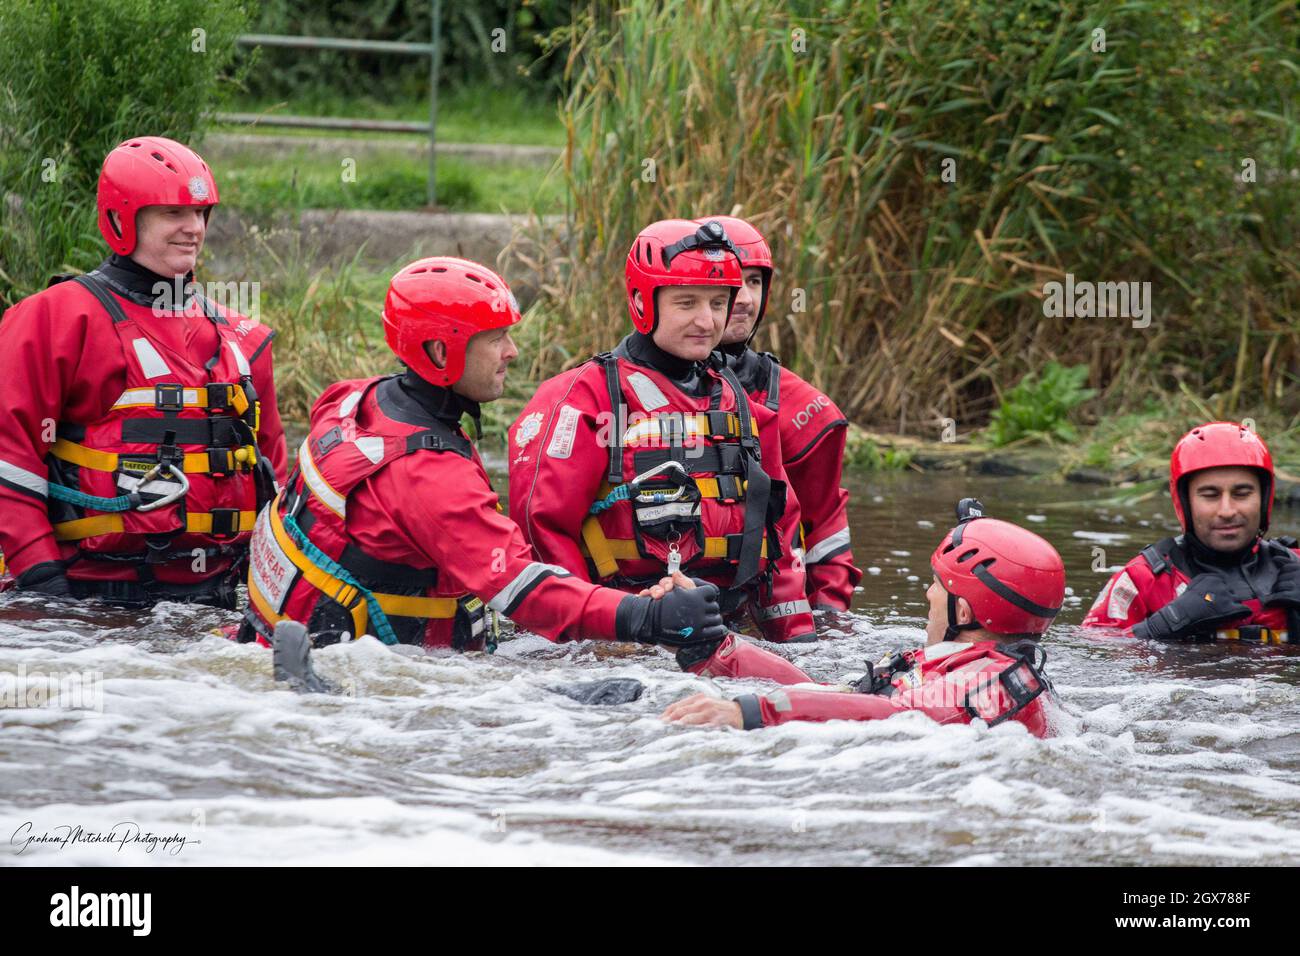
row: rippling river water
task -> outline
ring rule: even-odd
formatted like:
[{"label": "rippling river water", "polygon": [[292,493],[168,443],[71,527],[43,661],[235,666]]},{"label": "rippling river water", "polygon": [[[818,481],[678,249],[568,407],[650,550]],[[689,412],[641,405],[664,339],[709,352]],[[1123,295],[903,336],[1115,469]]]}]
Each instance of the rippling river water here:
[{"label": "rippling river water", "polygon": [[[556,645],[526,633],[504,642],[495,656],[392,651],[369,639],[315,653],[316,669],[349,691],[341,696],[298,696],[273,684],[268,651],[211,635],[234,614],[170,604],[143,614],[49,607],[29,597],[0,597],[0,859],[9,864],[449,863],[1043,864],[1300,863],[1300,693],[1296,649],[1229,645],[1163,646],[1084,633],[1076,625],[1111,568],[1170,531],[1171,511],[1161,493],[1130,504],[1107,501],[1113,490],[997,478],[890,475],[852,479],[854,552],[868,572],[851,613],[821,620],[827,641],[781,649],[818,679],[834,679],[891,650],[921,643],[929,554],[950,523],[956,498],[976,493],[995,515],[1027,524],[1053,541],[1065,557],[1073,596],[1046,639],[1048,671],[1060,692],[1059,737],[1041,742],[1016,725],[941,727],[916,714],[880,721],[790,725],[748,733],[667,727],[657,719],[664,705],[700,689],[732,694],[760,685],[692,678],[656,649],[587,643]],[[605,677],[636,677],[647,687],[640,701],[615,707],[584,706],[551,691],[554,686]],[[1300,513],[1277,513],[1274,531],[1297,533]],[[57,707],[43,698],[50,675],[61,681]]]}]

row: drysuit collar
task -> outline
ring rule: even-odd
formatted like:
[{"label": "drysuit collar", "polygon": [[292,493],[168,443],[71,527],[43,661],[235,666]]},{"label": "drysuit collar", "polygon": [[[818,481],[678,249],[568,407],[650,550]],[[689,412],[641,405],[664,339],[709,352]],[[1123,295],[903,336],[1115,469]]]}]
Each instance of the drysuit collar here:
[{"label": "drysuit collar", "polygon": [[689,394],[696,394],[702,382],[707,382],[706,363],[681,358],[665,351],[654,342],[651,336],[640,332],[633,332],[624,339],[616,351],[637,364],[651,368],[665,375],[676,385]]},{"label": "drysuit collar", "polygon": [[[164,308],[172,308],[173,291],[177,284],[177,278],[161,275],[141,265],[130,257],[114,253],[98,267],[98,271],[116,293],[139,305],[150,306],[157,304]],[[189,305],[190,287],[194,275],[191,270],[179,281],[185,296],[185,305]]]},{"label": "drysuit collar", "polygon": [[383,383],[380,400],[387,415],[408,424],[425,424],[429,418],[437,419],[455,429],[466,412],[472,417],[477,427],[480,423],[481,409],[480,403],[471,400],[448,388],[434,385],[421,378],[408,368],[403,375],[390,379]]}]

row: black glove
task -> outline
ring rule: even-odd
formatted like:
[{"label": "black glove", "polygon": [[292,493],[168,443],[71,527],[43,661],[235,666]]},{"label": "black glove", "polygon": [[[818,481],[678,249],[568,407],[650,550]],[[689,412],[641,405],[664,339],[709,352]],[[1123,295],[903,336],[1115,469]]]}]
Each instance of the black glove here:
[{"label": "black glove", "polygon": [[697,587],[693,589],[676,588],[659,599],[636,596],[625,597],[618,607],[616,617],[616,636],[618,640],[657,644],[677,648],[719,641],[727,634],[718,602],[719,591],[715,585],[697,581]]},{"label": "black glove", "polygon": [[16,583],[19,590],[38,593],[70,600],[73,596],[63,565],[57,562],[45,562],[33,566],[17,577]]},{"label": "black glove", "polygon": [[1293,552],[1288,552],[1289,557],[1282,555],[1275,559],[1279,569],[1272,591],[1263,602],[1264,606],[1292,609],[1300,609],[1300,561],[1295,558]]},{"label": "black glove", "polygon": [[1165,640],[1186,639],[1237,619],[1247,616],[1252,612],[1233,596],[1228,581],[1218,572],[1207,572],[1199,575],[1190,582],[1183,594],[1131,629],[1135,637]]}]

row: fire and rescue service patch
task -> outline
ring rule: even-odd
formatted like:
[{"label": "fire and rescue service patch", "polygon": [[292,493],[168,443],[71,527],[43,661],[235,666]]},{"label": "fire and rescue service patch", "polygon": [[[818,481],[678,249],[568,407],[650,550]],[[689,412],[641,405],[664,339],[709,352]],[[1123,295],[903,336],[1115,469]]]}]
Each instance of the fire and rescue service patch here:
[{"label": "fire and rescue service patch", "polygon": [[1107,605],[1107,617],[1112,620],[1123,620],[1127,619],[1130,607],[1137,596],[1137,589],[1127,572],[1123,570],[1115,579],[1109,590]]},{"label": "fire and rescue service patch", "polygon": [[534,412],[524,417],[520,423],[515,438],[516,445],[521,448],[525,447],[540,433],[544,414],[540,412]]},{"label": "fire and rescue service patch", "polygon": [[581,413],[576,407],[563,405],[560,410],[550,444],[547,450],[547,456],[556,459],[568,459],[571,455],[576,435],[577,426]]},{"label": "fire and rescue service patch", "polygon": [[263,595],[274,612],[280,613],[296,575],[297,569],[280,547],[271,530],[269,517],[270,507],[265,507],[258,518],[250,549],[249,569],[250,585]]},{"label": "fire and rescue service patch", "polygon": [[209,195],[208,187],[206,181],[201,177],[196,175],[190,178],[187,185],[188,190],[192,198],[199,201],[206,201]]}]

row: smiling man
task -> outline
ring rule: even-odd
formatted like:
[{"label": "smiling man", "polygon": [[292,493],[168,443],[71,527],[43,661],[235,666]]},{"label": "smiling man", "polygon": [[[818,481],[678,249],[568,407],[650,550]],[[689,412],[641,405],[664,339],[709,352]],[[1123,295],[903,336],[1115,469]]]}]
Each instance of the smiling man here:
[{"label": "smiling man", "polygon": [[[577,576],[634,593],[679,569],[723,588],[723,608],[730,614],[747,609],[769,641],[812,640],[814,627],[802,569],[795,562],[799,514],[788,503],[780,441],[773,412],[751,402],[742,384],[715,353],[742,281],[737,251],[720,223],[667,220],[650,225],[635,238],[625,264],[627,305],[634,329],[614,350],[544,382],[510,430],[510,512],[542,559],[564,567]],[[715,653],[678,654],[681,667],[725,672],[734,659],[732,639]]]},{"label": "smiling man", "polygon": [[1300,629],[1300,563],[1293,539],[1266,539],[1274,496],[1274,469],[1268,447],[1252,430],[1235,423],[1215,422],[1192,429],[1173,449],[1170,467],[1170,493],[1183,533],[1147,547],[1109,580],[1083,622],[1085,626],[1129,629],[1134,636],[1169,640],[1236,639],[1278,644],[1296,640]]},{"label": "smiling man", "polygon": [[98,225],[113,254],[89,275],[56,277],[50,287],[15,304],[0,323],[0,373],[7,399],[0,437],[0,544],[19,588],[58,597],[92,598],[142,608],[164,599],[232,608],[257,510],[274,495],[275,479],[283,477],[286,455],[273,378],[270,329],[207,300],[190,284],[218,193],[212,173],[201,157],[180,143],[161,137],[139,137],[123,142],[106,156],[98,184]]},{"label": "smiling man", "polygon": [[451,257],[430,257],[408,264],[392,278],[382,315],[387,343],[407,368],[403,374],[334,383],[313,406],[309,430],[284,492],[262,514],[253,537],[247,610],[240,640],[271,642],[275,626],[285,620],[305,625],[317,646],[338,642],[344,634],[372,634],[385,643],[473,650],[494,649],[493,610],[555,641],[588,638],[691,646],[725,637],[715,587],[638,597],[590,584],[557,565],[537,561],[515,525],[502,514],[485,468],[460,422],[465,414],[477,422],[481,405],[501,397],[508,367],[518,354],[509,331],[521,318],[515,298],[502,278],[478,263]]}]

